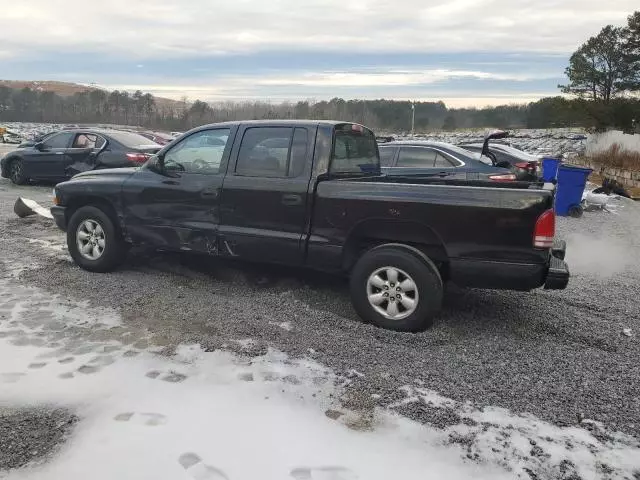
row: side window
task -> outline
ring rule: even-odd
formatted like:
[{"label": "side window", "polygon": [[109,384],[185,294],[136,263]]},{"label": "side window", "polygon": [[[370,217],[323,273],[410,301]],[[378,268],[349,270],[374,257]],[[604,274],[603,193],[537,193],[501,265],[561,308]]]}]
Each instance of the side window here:
[{"label": "side window", "polygon": [[72,133],[60,133],[47,138],[43,144],[44,148],[46,149],[63,148],[67,148],[71,139],[74,134]]},{"label": "side window", "polygon": [[454,164],[447,158],[442,154],[438,152],[437,153],[437,154],[434,167],[439,168],[450,168],[454,167]]},{"label": "side window", "polygon": [[230,129],[217,129],[215,130],[206,130],[195,133],[189,136],[176,144],[165,153],[164,160],[165,168],[170,170],[188,173],[203,174],[216,174],[220,172],[220,167],[225,149],[230,133]]},{"label": "side window", "polygon": [[381,167],[389,167],[391,166],[397,149],[394,147],[379,147]]},{"label": "side window", "polygon": [[77,134],[72,145],[72,148],[100,148],[104,145],[105,141],[103,138],[97,135],[88,133]]},{"label": "side window", "polygon": [[308,133],[306,128],[295,128],[291,147],[288,176],[293,178],[298,177],[303,174],[307,162],[308,140]]},{"label": "side window", "polygon": [[427,148],[415,147],[405,147],[400,149],[399,159],[398,157],[397,167],[433,167],[436,161],[436,151]]},{"label": "side window", "polygon": [[241,143],[236,168],[236,174],[244,176],[267,177],[287,177],[289,154],[289,148],[292,140],[293,128],[279,127],[253,127],[246,130]]}]

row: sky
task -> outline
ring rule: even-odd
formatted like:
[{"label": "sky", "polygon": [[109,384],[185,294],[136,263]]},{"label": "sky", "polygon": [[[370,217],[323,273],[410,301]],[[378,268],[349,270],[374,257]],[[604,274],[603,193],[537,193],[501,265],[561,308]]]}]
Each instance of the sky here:
[{"label": "sky", "polygon": [[622,25],[638,5],[637,0],[429,0],[236,0],[190,0],[184,3],[171,0],[110,0],[103,2],[80,0],[23,0],[4,8],[0,20],[0,79],[27,80],[56,80],[99,85],[108,89],[144,90],[158,96],[216,101],[254,99],[274,101],[318,100],[334,98],[382,98],[412,100],[443,100],[449,107],[476,106],[526,102],[559,93],[557,86],[566,81],[563,73],[572,51],[607,24]]}]

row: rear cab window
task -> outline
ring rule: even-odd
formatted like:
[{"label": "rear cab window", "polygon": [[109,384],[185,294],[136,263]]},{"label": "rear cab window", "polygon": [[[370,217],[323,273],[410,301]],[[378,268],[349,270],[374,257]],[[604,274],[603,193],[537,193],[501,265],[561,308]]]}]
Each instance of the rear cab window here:
[{"label": "rear cab window", "polygon": [[372,131],[358,124],[337,124],[334,130],[334,141],[329,172],[335,174],[354,174],[373,173],[378,174],[380,171],[380,159],[376,139]]}]

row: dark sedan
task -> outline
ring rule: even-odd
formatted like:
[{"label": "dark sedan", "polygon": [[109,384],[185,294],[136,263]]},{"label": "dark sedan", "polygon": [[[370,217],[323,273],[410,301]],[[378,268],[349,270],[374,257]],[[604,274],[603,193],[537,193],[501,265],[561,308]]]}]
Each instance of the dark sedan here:
[{"label": "dark sedan", "polygon": [[147,161],[149,157],[160,150],[161,146],[138,134],[116,130],[88,129],[78,129],[58,132],[35,144],[8,153],[0,162],[0,172],[3,177],[11,179],[14,184],[23,184],[31,180],[63,181],[80,172],[95,169],[139,166]]},{"label": "dark sedan", "polygon": [[395,141],[379,145],[382,170],[386,174],[396,176],[424,176],[439,177],[451,179],[503,181],[515,181],[516,177],[509,169],[497,167],[483,162],[480,156],[451,144],[426,141]]},{"label": "dark sedan", "polygon": [[540,158],[505,144],[499,143],[488,144],[486,147],[481,143],[473,143],[471,144],[461,144],[460,147],[471,152],[481,153],[484,147],[486,151],[485,155],[489,158],[497,165],[502,165],[511,169],[516,176],[518,180],[529,181],[538,181],[541,160]]}]

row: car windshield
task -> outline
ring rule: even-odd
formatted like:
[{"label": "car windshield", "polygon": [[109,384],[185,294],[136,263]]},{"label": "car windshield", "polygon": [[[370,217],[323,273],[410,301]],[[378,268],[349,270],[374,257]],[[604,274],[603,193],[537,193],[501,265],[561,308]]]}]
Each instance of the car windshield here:
[{"label": "car windshield", "polygon": [[376,141],[373,132],[361,126],[352,124],[343,124],[336,127],[333,153],[330,168],[331,173],[379,173],[380,169],[380,161]]},{"label": "car windshield", "polygon": [[133,148],[143,146],[156,146],[156,144],[151,140],[143,136],[136,133],[128,132],[123,132],[117,131],[115,132],[109,132],[109,136],[126,147]]}]

